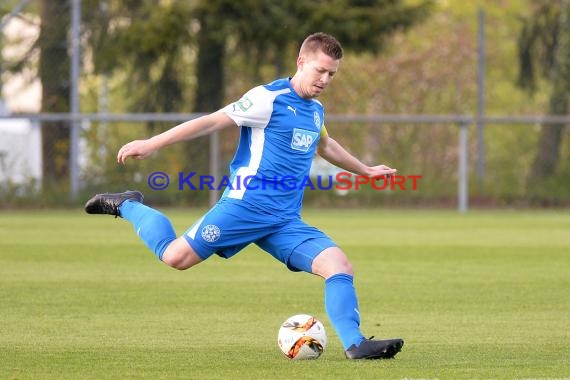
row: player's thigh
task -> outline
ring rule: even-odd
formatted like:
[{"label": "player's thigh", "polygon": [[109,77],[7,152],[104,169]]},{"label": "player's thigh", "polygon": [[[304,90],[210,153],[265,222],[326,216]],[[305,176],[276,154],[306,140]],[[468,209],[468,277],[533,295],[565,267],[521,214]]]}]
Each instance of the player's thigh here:
[{"label": "player's thigh", "polygon": [[163,254],[162,261],[172,267],[181,270],[187,269],[201,262],[202,260],[197,254],[184,237],[179,237],[170,244]]},{"label": "player's thigh", "polygon": [[268,217],[257,211],[251,209],[244,204],[228,201],[221,201],[196,222],[184,233],[183,237],[201,259],[205,260],[215,254],[227,259],[231,258],[249,244],[261,238],[276,229],[276,218]]},{"label": "player's thigh", "polygon": [[257,241],[256,244],[269,253],[278,260],[287,265],[288,268],[293,271],[304,271],[312,274],[312,261],[323,251],[331,247],[336,247],[336,245],[328,236],[318,229],[305,223],[301,220],[294,220],[283,224],[278,230]]}]

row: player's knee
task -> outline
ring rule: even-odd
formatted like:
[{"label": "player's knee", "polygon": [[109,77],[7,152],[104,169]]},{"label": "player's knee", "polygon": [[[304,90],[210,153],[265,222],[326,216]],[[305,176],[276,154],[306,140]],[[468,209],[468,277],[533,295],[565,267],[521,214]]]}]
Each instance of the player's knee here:
[{"label": "player's knee", "polygon": [[176,240],[172,243],[168,247],[163,254],[161,260],[167,265],[173,268],[180,270],[185,270],[195,265],[201,261],[201,260],[193,250],[189,246],[185,241]]},{"label": "player's knee", "polygon": [[328,265],[324,266],[321,272],[321,276],[326,279],[334,275],[339,274],[347,274],[353,276],[354,274],[353,268],[351,264],[348,260],[341,260],[337,261],[333,261],[328,263]]},{"label": "player's knee", "polygon": [[184,270],[189,269],[191,266],[182,259],[178,259],[180,260],[170,260],[167,262],[165,261],[166,264],[173,268],[181,271]]},{"label": "player's knee", "polygon": [[180,271],[182,271],[190,268],[191,266],[186,264],[180,263],[178,264],[170,266]]},{"label": "player's knee", "polygon": [[175,269],[182,270],[188,269],[190,267],[184,257],[184,256],[178,253],[174,252],[169,253],[168,251],[165,251],[164,256],[163,254],[162,260],[165,264]]},{"label": "player's knee", "polygon": [[352,275],[354,274],[352,265],[345,256],[344,257],[340,259],[335,263],[334,270],[335,273],[330,274],[332,275],[342,273]]},{"label": "player's knee", "polygon": [[321,276],[326,279],[336,274],[344,273],[345,274],[354,275],[354,273],[352,265],[342,250],[336,248],[330,248],[322,252],[313,262],[313,273]]}]

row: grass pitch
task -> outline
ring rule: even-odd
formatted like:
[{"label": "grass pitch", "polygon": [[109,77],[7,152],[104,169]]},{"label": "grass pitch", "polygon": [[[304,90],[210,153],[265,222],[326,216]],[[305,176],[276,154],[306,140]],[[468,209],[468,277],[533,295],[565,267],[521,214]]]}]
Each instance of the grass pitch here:
[{"label": "grass pitch", "polygon": [[[462,216],[453,211],[305,211],[305,219],[325,230],[348,253],[355,270],[364,333],[380,337],[403,337],[407,344],[394,361],[348,361],[323,309],[323,281],[316,277],[287,271],[282,265],[253,246],[228,261],[215,257],[188,271],[178,272],[160,263],[138,239],[127,222],[107,216],[89,216],[80,211],[0,212],[0,379],[242,379],[294,379],[467,378],[570,378],[570,218],[567,212],[472,212]],[[275,340],[279,326],[288,316],[299,313],[313,314],[324,322],[330,340],[323,356],[315,361],[291,362],[280,353]],[[179,234],[199,216],[200,212],[167,210]]]}]

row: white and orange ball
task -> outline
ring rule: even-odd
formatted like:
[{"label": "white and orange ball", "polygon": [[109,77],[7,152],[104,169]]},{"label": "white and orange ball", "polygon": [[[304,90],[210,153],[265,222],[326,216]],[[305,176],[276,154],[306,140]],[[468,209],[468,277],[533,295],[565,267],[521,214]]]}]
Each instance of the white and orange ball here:
[{"label": "white and orange ball", "polygon": [[325,350],[327,339],[325,329],[322,323],[313,316],[305,314],[299,314],[291,317],[282,323],[278,333],[278,345],[281,350],[288,358],[296,360],[313,359],[319,358]]}]

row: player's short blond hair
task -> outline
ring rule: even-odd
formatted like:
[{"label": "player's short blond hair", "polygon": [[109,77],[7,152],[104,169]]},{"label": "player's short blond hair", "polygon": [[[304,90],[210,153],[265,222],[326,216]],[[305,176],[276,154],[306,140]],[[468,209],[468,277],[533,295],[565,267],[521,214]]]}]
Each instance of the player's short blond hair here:
[{"label": "player's short blond hair", "polygon": [[322,32],[318,32],[310,35],[304,40],[301,46],[299,53],[300,55],[305,54],[315,53],[320,51],[334,59],[339,60],[343,57],[343,49],[340,43],[337,39],[330,35]]}]

